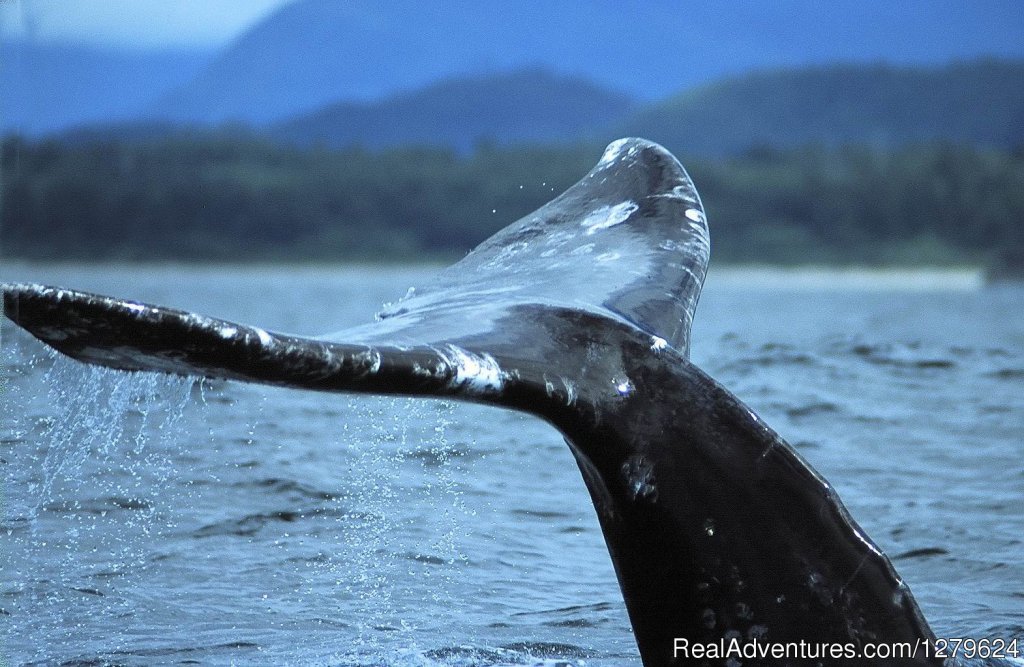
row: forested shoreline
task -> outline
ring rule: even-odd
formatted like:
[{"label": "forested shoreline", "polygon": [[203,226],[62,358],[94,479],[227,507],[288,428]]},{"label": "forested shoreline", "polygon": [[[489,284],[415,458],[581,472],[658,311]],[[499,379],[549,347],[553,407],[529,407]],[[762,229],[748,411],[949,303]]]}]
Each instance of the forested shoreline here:
[{"label": "forested shoreline", "polygon": [[[599,158],[602,146],[500,147],[481,145],[468,155],[431,147],[378,151],[286,147],[253,136],[210,133],[132,140],[111,138],[78,142],[32,141],[9,136],[0,147],[0,256],[32,260],[141,261],[337,261],[457,257],[502,227],[539,206],[583,176]],[[709,216],[715,260],[724,263],[911,265],[985,265],[1002,274],[1024,271],[1024,149],[1002,151],[947,144],[922,144],[887,150],[856,146],[783,150],[755,148],[725,159],[679,156],[697,184]]]}]

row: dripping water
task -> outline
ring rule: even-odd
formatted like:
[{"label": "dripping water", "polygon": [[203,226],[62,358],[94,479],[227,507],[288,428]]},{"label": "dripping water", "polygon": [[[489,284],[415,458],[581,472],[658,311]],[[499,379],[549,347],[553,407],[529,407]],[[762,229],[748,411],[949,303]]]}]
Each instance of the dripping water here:
[{"label": "dripping water", "polygon": [[[176,529],[167,510],[174,494],[173,434],[188,402],[192,379],[144,373],[127,373],[83,365],[63,358],[54,358],[44,376],[48,389],[42,414],[30,412],[28,423],[21,423],[27,446],[10,450],[18,459],[11,471],[25,483],[28,491],[21,506],[3,508],[8,537],[3,568],[11,573],[4,594],[10,601],[10,629],[36,650],[33,659],[45,659],[47,647],[64,644],[86,648],[97,641],[87,630],[101,618],[117,628],[119,620],[137,613],[138,600],[131,583],[152,563],[155,544]],[[130,635],[108,637],[102,642],[107,650],[123,648]]]},{"label": "dripping water", "polygon": [[[346,651],[332,656],[343,664],[362,664],[388,654],[392,664],[420,664],[423,659],[417,646],[421,634],[437,628],[426,628],[420,606],[427,599],[438,609],[454,603],[452,591],[460,570],[467,562],[460,547],[470,511],[466,508],[459,482],[460,473],[459,450],[449,439],[452,407],[448,402],[410,399],[352,399],[348,403],[345,422],[341,426],[342,445],[347,454],[346,488],[341,499],[347,511],[340,517],[334,556],[325,561],[335,577],[333,582],[346,601],[337,612],[354,621],[353,636]],[[434,508],[429,520],[424,521],[423,506]],[[395,549],[396,542],[403,543],[404,549]]]}]

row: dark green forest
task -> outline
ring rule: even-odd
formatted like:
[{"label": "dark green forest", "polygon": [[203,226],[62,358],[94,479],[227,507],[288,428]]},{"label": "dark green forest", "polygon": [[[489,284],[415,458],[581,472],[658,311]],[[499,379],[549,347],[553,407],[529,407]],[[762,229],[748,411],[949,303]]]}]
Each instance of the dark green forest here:
[{"label": "dark green forest", "polygon": [[[1,145],[0,253],[7,257],[47,260],[267,260],[312,261],[458,257],[493,232],[544,203],[583,176],[600,156],[602,146],[500,148],[483,144],[467,155],[444,149],[342,150],[291,148],[248,136],[224,134],[185,134],[147,140],[106,139],[68,143],[7,138]],[[894,149],[857,147],[748,150],[728,158],[681,158],[700,189],[710,220],[714,258],[719,262],[938,265],[983,264],[1001,271],[1020,271],[1024,260],[1024,151],[924,144]]]}]

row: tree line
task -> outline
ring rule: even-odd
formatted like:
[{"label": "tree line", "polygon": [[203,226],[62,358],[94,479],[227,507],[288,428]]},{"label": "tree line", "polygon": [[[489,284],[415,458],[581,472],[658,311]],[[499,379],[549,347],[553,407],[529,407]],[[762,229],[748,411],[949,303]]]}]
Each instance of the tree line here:
[{"label": "tree line", "polygon": [[[251,136],[206,134],[130,140],[110,138],[77,142],[33,141],[9,136],[0,146],[0,255],[41,260],[202,260],[317,261],[456,257],[517,218],[530,212],[582,177],[599,158],[601,146],[479,146],[469,155],[443,149],[405,148],[377,152],[286,147]],[[881,264],[984,264],[1011,271],[1024,267],[1024,150],[991,150],[954,145],[925,144],[887,150],[859,146],[789,149],[754,148],[731,158],[682,158],[702,195],[711,222],[713,254],[718,262]]]}]

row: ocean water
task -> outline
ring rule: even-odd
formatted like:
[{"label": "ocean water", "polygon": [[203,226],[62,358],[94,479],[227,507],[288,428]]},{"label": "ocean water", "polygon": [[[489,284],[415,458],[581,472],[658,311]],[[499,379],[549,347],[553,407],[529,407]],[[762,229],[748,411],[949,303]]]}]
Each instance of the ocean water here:
[{"label": "ocean water", "polygon": [[[3,472],[0,525],[0,664],[463,666],[640,665],[626,614],[588,495],[561,436],[539,420],[496,409],[429,400],[352,397],[94,369],[56,356],[5,320],[0,333],[0,466]],[[982,286],[973,275],[734,271],[712,269],[695,321],[692,358],[762,416],[832,482],[857,520],[892,559],[940,637],[1024,637],[1024,286]],[[282,331],[315,335],[362,322],[429,276],[432,268],[68,267],[4,264],[0,280],[39,281],[171,305]]]}]

